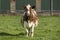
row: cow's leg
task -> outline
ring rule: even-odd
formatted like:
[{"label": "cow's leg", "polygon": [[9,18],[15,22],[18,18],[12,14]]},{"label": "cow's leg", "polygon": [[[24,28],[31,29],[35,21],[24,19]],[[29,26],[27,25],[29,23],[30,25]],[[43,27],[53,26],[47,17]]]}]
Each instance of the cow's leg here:
[{"label": "cow's leg", "polygon": [[34,34],[34,26],[36,25],[33,24],[32,28],[31,31],[32,29],[31,35],[33,38]]},{"label": "cow's leg", "polygon": [[27,26],[27,22],[24,22],[24,27],[26,31],[27,34],[26,35],[28,38],[29,32]]},{"label": "cow's leg", "polygon": [[28,36],[30,36],[30,29],[28,27]]},{"label": "cow's leg", "polygon": [[35,27],[39,26],[38,25],[38,21],[37,19],[35,24],[36,26]]},{"label": "cow's leg", "polygon": [[26,30],[27,36],[26,34],[27,38],[29,36],[29,32],[27,28]]},{"label": "cow's leg", "polygon": [[32,22],[28,21],[30,30],[29,29],[29,33],[33,38],[34,32],[34,28],[35,24]]}]

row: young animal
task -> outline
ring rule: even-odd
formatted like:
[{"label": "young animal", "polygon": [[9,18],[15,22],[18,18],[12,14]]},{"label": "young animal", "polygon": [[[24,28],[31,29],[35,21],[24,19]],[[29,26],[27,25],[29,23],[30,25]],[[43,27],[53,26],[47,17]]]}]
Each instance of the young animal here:
[{"label": "young animal", "polygon": [[38,24],[38,19],[36,11],[34,9],[34,5],[32,8],[32,6],[28,4],[29,5],[27,5],[24,7],[25,11],[23,16],[22,19],[22,24],[25,29],[27,33],[27,37],[30,36],[32,36],[33,38],[34,32],[34,26],[35,28]]}]

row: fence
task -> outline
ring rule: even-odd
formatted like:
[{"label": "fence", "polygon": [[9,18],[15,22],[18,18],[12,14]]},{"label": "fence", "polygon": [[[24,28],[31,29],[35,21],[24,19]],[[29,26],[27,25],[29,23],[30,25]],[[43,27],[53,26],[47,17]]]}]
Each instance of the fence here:
[{"label": "fence", "polygon": [[[13,9],[15,7],[15,11],[14,9],[15,12],[20,12],[18,13],[23,12],[23,7],[28,4],[35,5],[36,7],[37,12],[41,15],[60,15],[60,0],[15,0],[14,3],[15,1],[15,6],[13,6],[12,7]],[[6,13],[7,11],[7,13],[11,11],[11,7],[10,8],[11,4],[10,4],[13,0],[12,1],[10,0],[0,0],[0,12]]]}]

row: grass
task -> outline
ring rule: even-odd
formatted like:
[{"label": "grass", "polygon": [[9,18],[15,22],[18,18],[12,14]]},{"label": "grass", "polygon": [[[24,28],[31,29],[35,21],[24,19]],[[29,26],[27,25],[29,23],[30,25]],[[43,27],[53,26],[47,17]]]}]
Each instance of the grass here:
[{"label": "grass", "polygon": [[24,33],[25,33],[24,29],[21,24],[20,22],[21,16],[0,16],[0,40],[60,40],[60,17],[58,16],[39,16],[39,23],[38,27],[35,28],[35,34],[33,38],[29,37],[26,37]]}]

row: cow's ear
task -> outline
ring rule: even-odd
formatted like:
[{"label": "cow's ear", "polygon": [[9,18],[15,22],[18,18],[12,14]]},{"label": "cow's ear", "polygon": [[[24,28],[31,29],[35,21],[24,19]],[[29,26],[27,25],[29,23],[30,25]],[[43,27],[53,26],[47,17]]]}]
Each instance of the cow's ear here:
[{"label": "cow's ear", "polygon": [[32,9],[35,9],[37,7],[33,6],[32,5]]},{"label": "cow's ear", "polygon": [[24,9],[26,9],[26,6],[24,6]]}]

